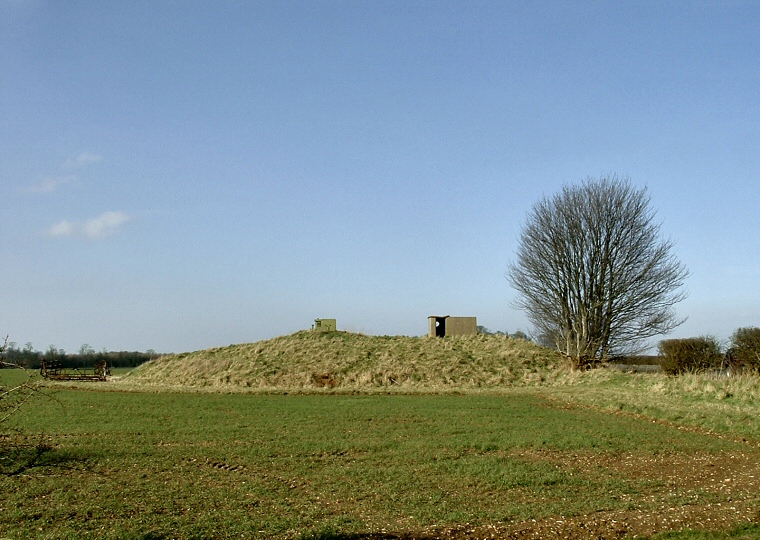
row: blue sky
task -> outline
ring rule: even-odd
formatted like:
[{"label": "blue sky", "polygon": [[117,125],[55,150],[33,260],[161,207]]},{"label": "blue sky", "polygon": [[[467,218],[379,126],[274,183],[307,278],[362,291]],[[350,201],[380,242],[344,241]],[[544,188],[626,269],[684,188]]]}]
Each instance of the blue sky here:
[{"label": "blue sky", "polygon": [[0,292],[0,333],[42,351],[52,344],[74,353],[86,342],[96,349],[182,351],[260,340],[309,328],[315,318],[337,318],[339,328],[373,334],[423,335],[429,314],[473,316],[490,329],[531,331],[525,315],[511,306],[515,294],[504,277],[526,216],[534,202],[586,177],[615,173],[648,188],[665,236],[675,241],[675,254],[689,269],[689,298],[677,307],[688,320],[671,337],[711,334],[725,340],[737,327],[760,325],[760,2],[432,2],[416,1],[191,2],[121,2],[0,0]]}]

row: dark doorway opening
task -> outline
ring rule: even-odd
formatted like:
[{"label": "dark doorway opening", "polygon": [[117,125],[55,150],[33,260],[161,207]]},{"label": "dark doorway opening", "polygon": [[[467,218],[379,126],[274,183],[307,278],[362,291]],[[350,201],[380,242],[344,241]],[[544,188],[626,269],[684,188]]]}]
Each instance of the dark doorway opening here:
[{"label": "dark doorway opening", "polygon": [[446,317],[436,317],[435,322],[435,337],[445,337],[446,333],[445,334],[445,329]]}]

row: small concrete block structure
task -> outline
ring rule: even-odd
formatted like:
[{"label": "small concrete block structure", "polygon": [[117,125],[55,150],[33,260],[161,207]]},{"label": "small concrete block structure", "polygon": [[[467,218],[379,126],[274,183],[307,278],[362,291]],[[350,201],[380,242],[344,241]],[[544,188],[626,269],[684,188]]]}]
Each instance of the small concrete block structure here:
[{"label": "small concrete block structure", "polygon": [[315,323],[313,327],[314,330],[320,332],[334,332],[337,330],[336,319],[315,319]]},{"label": "small concrete block structure", "polygon": [[445,316],[429,316],[429,337],[459,336],[466,335],[477,335],[477,317],[452,317],[447,315]]}]

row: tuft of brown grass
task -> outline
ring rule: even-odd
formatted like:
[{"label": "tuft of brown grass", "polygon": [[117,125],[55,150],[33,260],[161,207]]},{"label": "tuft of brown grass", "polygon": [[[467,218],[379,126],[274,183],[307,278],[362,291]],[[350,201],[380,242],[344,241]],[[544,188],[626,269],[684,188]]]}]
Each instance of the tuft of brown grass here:
[{"label": "tuft of brown grass", "polygon": [[168,356],[144,364],[121,382],[125,384],[203,389],[213,391],[370,391],[375,390],[409,392],[476,390],[503,387],[549,385],[558,382],[566,373],[564,360],[557,353],[523,340],[500,336],[485,335],[439,338],[395,336],[370,336],[345,332],[324,333],[303,331],[265,341]]}]

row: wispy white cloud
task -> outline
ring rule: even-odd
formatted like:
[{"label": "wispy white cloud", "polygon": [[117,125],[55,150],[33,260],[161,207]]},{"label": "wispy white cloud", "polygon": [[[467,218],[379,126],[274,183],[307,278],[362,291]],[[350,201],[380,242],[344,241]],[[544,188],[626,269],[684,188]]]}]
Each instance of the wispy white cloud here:
[{"label": "wispy white cloud", "polygon": [[128,222],[133,218],[124,212],[112,211],[104,213],[97,217],[83,222],[72,222],[65,220],[58,223],[49,228],[46,232],[47,236],[58,238],[65,237],[76,237],[85,238],[91,240],[96,240],[108,237],[116,233]]},{"label": "wispy white cloud", "polygon": [[72,159],[68,159],[64,164],[64,166],[69,167],[80,167],[89,164],[96,163],[102,161],[103,157],[101,155],[88,152],[81,152],[77,157]]},{"label": "wispy white cloud", "polygon": [[105,237],[115,233],[132,218],[123,212],[105,212],[100,216],[85,223],[84,228],[84,233],[87,238],[95,239]]},{"label": "wispy white cloud", "polygon": [[47,235],[53,237],[64,237],[75,236],[77,229],[77,225],[68,221],[64,220],[53,226],[47,230]]},{"label": "wispy white cloud", "polygon": [[72,175],[66,175],[68,176],[56,177],[51,177],[45,178],[42,182],[22,188],[22,192],[29,194],[53,194],[61,186],[72,182],[76,180],[76,176]]}]

